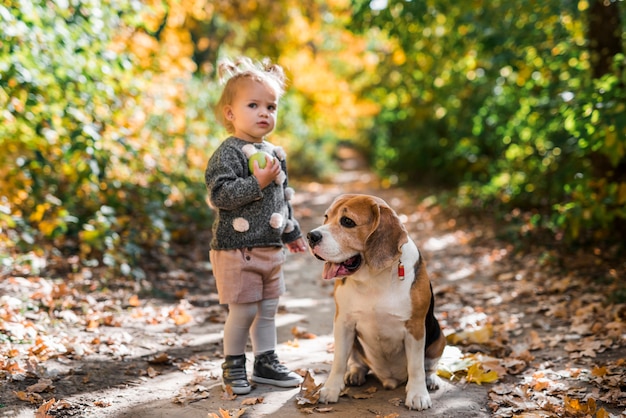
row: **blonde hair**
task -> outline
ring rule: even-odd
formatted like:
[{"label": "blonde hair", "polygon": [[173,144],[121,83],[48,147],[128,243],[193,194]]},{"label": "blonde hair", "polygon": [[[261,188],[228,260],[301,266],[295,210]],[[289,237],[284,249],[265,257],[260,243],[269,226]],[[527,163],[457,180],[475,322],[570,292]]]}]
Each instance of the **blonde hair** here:
[{"label": "blonde hair", "polygon": [[259,62],[254,62],[250,59],[246,57],[241,57],[233,61],[226,59],[222,60],[218,66],[218,75],[220,82],[224,84],[224,88],[214,111],[217,121],[221,123],[229,133],[234,133],[234,127],[232,122],[226,119],[223,113],[224,107],[231,104],[235,96],[238,85],[242,80],[251,80],[260,82],[273,90],[278,98],[282,97],[285,91],[286,79],[283,69],[279,64],[272,64],[270,59],[266,58]]}]

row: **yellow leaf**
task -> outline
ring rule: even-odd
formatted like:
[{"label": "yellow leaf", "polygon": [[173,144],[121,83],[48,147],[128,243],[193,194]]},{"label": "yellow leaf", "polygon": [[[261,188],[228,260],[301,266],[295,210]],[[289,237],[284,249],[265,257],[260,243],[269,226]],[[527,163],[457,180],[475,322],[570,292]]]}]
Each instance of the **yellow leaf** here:
[{"label": "yellow leaf", "polygon": [[493,329],[490,323],[485,326],[468,331],[463,331],[449,335],[446,340],[451,344],[457,344],[462,342],[467,344],[470,343],[475,343],[482,344],[490,342],[493,335]]},{"label": "yellow leaf", "polygon": [[41,222],[45,213],[49,206],[48,202],[43,204],[38,204],[32,214],[30,215],[29,220],[34,223],[36,223]]},{"label": "yellow leaf", "polygon": [[481,365],[479,363],[475,363],[468,368],[466,380],[469,382],[473,382],[479,384],[486,383],[490,383],[494,382],[498,380],[498,376],[497,372],[493,371],[485,372]]}]

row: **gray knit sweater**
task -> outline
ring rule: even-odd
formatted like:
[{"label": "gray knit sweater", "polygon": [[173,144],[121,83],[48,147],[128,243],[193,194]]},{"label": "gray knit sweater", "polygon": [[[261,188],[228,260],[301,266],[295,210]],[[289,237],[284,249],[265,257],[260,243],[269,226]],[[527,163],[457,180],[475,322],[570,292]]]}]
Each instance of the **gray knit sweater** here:
[{"label": "gray knit sweater", "polygon": [[[284,150],[265,141],[259,144],[248,142],[235,137],[229,137],[215,150],[208,163],[205,173],[205,180],[209,196],[209,204],[215,211],[211,249],[223,250],[252,247],[282,246],[301,237],[301,230],[293,215],[293,211],[289,201],[294,191],[287,185],[286,162]],[[264,151],[278,158],[283,171],[275,181],[262,190],[257,180],[250,172],[248,166],[248,156],[257,151]]]}]

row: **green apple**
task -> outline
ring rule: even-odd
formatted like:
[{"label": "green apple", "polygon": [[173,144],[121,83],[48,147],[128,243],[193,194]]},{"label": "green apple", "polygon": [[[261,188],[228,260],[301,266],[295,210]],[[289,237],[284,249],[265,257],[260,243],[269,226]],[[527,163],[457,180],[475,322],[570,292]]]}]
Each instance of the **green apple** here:
[{"label": "green apple", "polygon": [[254,161],[257,161],[258,163],[259,168],[265,168],[266,164],[266,157],[268,157],[272,162],[273,158],[270,154],[262,151],[259,151],[254,154],[249,158],[248,165],[250,172],[253,173],[254,171]]}]

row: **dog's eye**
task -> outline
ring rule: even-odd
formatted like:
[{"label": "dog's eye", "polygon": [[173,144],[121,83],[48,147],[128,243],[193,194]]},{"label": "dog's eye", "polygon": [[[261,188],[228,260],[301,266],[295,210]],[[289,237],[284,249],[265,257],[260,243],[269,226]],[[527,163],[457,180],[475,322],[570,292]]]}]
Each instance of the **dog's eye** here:
[{"label": "dog's eye", "polygon": [[340,220],[340,224],[345,227],[348,228],[352,228],[356,226],[356,223],[351,219],[347,217],[342,217]]}]

